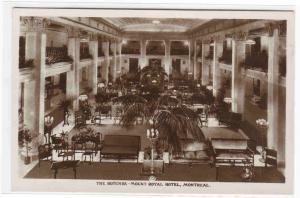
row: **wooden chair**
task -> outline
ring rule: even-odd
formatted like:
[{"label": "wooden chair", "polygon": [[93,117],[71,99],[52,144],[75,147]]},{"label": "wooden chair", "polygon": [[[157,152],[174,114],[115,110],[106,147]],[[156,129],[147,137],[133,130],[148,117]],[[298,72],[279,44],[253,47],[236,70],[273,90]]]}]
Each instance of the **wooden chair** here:
[{"label": "wooden chair", "polygon": [[265,148],[265,167],[277,167],[277,151],[272,149]]},{"label": "wooden chair", "polygon": [[91,141],[87,141],[89,142],[85,142],[83,146],[84,150],[84,152],[82,154],[82,160],[83,162],[83,158],[84,156],[84,161],[86,161],[86,156],[89,156],[90,160],[90,165],[93,160],[93,156],[95,149],[95,143]]},{"label": "wooden chair", "polygon": [[60,137],[55,136],[57,135],[52,135],[51,138],[52,146],[53,144],[53,149],[57,152],[58,152],[63,149],[63,139]]},{"label": "wooden chair", "polygon": [[45,157],[48,161],[50,156],[51,160],[49,161],[52,161],[52,149],[50,144],[46,144],[38,146],[38,158],[39,162],[38,163],[40,168],[40,161],[45,159]]},{"label": "wooden chair", "polygon": [[98,151],[100,151],[102,147],[103,137],[102,133],[98,132],[95,137],[94,144],[95,142],[95,157],[97,155]]},{"label": "wooden chair", "polygon": [[70,156],[72,161],[72,157],[74,161],[75,159],[75,152],[74,148],[67,143],[66,142],[63,144],[63,148],[62,151],[58,153],[58,157],[63,157],[63,160],[64,162],[66,157],[68,161]]}]

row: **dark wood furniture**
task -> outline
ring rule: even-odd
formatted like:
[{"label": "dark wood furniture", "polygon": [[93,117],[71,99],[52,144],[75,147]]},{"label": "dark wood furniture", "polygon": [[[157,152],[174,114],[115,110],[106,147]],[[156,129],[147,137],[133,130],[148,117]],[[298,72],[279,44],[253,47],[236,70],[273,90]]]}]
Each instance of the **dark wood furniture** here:
[{"label": "dark wood furniture", "polygon": [[254,161],[254,152],[248,145],[248,139],[230,139],[216,138],[212,138],[211,141],[211,145],[213,153],[214,161],[214,162],[216,166],[221,165],[229,165],[234,166],[239,164],[243,164],[247,161],[253,163]]},{"label": "dark wood furniture", "polygon": [[232,139],[216,138],[212,138],[211,141],[211,145],[213,152],[214,162],[216,169],[216,179],[218,180],[219,171],[219,167],[222,166],[240,166],[249,167],[253,165],[254,163],[254,152],[253,150],[249,148],[248,143],[250,140],[246,139]]},{"label": "dark wood furniture", "polygon": [[63,157],[63,161],[65,161],[65,157],[68,161],[69,159],[69,157],[74,160],[75,160],[75,151],[72,146],[71,146],[66,143],[64,144],[66,145],[64,145],[62,150],[58,153],[58,157]]},{"label": "dark wood furniture", "polygon": [[88,156],[90,161],[89,160],[90,165],[93,160],[93,155],[95,151],[95,143],[91,141],[87,141],[89,142],[85,142],[83,145],[83,150],[84,150],[82,154],[82,162],[84,157],[84,162],[86,161],[86,157]]},{"label": "dark wood furniture", "polygon": [[40,161],[45,159],[45,157],[48,161],[50,157],[51,162],[52,160],[52,149],[50,144],[46,144],[38,146],[38,158],[39,162],[38,163],[40,168]]},{"label": "dark wood furniture", "polygon": [[208,142],[200,142],[194,139],[180,139],[180,143],[181,151],[175,152],[176,151],[171,152],[170,163],[181,164],[187,164],[191,166],[191,165],[196,164],[213,164],[213,160],[211,156],[212,152]]},{"label": "dark wood furniture", "polygon": [[235,128],[239,128],[242,120],[242,115],[240,113],[228,112],[221,112],[217,114],[219,115],[218,116],[219,124],[224,124]]},{"label": "dark wood furniture", "polygon": [[63,148],[63,143],[64,141],[62,137],[57,137],[56,135],[52,135],[51,138],[52,147],[56,152],[60,152]]},{"label": "dark wood furniture", "polygon": [[277,167],[277,151],[272,149],[266,148],[265,149],[265,167]]},{"label": "dark wood furniture", "polygon": [[74,179],[76,179],[77,170],[76,169],[78,166],[80,162],[79,160],[66,160],[68,161],[53,162],[51,166],[51,170],[55,171],[54,172],[54,177],[56,180],[57,174],[59,169],[65,169],[72,168],[74,173]]},{"label": "dark wood furniture", "polygon": [[120,162],[120,159],[126,159],[131,158],[136,159],[138,164],[138,155],[141,147],[141,143],[140,136],[120,135],[106,135],[103,142],[102,147],[100,151],[100,163],[103,157],[104,158],[109,158],[118,159],[118,162]]},{"label": "dark wood furniture", "polygon": [[143,176],[157,175],[165,173],[164,172],[164,162],[161,158],[161,160],[153,160],[153,163],[152,160],[146,160],[146,158],[143,162],[143,164],[141,174]]}]

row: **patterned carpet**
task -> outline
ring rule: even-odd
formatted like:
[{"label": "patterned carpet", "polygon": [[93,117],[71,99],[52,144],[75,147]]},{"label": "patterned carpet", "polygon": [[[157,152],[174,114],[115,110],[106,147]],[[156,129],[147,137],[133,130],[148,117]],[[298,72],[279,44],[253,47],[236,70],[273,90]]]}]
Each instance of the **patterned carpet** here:
[{"label": "patterned carpet", "polygon": [[[183,181],[214,182],[218,181],[225,182],[244,182],[241,178],[242,168],[240,167],[220,167],[218,171],[218,178],[216,178],[216,168],[205,164],[201,165],[193,165],[191,166],[183,164],[173,164],[169,165],[166,165],[163,174],[157,176],[157,180],[164,181]],[[141,174],[142,164],[130,163],[109,163],[111,162],[95,163],[89,164],[82,161],[77,169],[77,179],[102,180],[148,180],[148,176],[142,176]],[[284,182],[284,177],[276,169],[270,168],[261,168],[255,167],[253,182],[273,182],[275,183]],[[40,168],[37,164],[24,178],[31,178],[48,179],[53,178],[53,173],[50,168],[52,164],[48,161],[42,161]],[[63,169],[58,171],[57,179],[73,179],[73,173],[72,169]]]}]

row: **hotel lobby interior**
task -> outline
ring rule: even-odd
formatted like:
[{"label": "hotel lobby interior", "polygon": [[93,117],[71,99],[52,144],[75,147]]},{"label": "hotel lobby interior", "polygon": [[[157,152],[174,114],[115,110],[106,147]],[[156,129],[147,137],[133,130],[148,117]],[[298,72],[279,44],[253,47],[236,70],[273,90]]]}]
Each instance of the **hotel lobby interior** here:
[{"label": "hotel lobby interior", "polygon": [[19,122],[18,141],[18,174],[20,178],[49,179],[126,180],[148,180],[171,181],[284,183],[286,170],[286,21],[276,20],[169,18],[110,18],[88,17],[21,17],[19,37],[18,110]]}]

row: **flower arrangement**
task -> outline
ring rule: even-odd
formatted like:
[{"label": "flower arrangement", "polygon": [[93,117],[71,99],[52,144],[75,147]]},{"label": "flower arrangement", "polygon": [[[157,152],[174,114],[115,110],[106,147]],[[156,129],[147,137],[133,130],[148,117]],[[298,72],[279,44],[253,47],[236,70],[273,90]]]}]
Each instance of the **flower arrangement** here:
[{"label": "flower arrangement", "polygon": [[268,124],[268,122],[264,119],[260,118],[262,119],[257,119],[256,121],[256,125],[262,128],[267,128]]},{"label": "flower arrangement", "polygon": [[30,163],[29,150],[32,148],[28,146],[30,145],[29,144],[32,140],[32,136],[30,132],[30,130],[25,128],[23,132],[23,140],[25,144],[26,151],[26,155],[24,160],[24,164],[28,164]]}]

